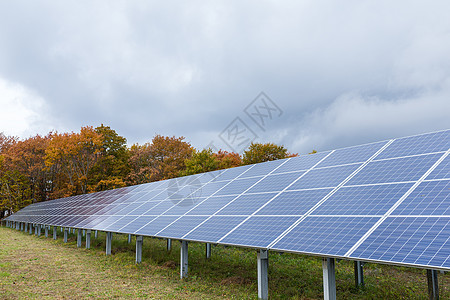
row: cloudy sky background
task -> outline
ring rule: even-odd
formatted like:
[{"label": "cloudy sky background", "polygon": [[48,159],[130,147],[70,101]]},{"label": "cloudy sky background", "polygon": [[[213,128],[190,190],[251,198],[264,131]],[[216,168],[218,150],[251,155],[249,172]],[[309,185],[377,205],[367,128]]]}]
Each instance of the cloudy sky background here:
[{"label": "cloudy sky background", "polygon": [[[213,141],[216,147],[229,150],[218,136],[238,116],[258,137],[257,141],[284,144],[291,152],[307,153],[313,149],[325,150],[402,136],[450,128],[450,3],[446,1],[312,1],[305,1],[121,1],[0,1],[0,131],[23,138],[52,131],[78,131],[81,126],[106,124],[127,138],[129,144],[148,142],[155,134],[184,136],[197,148],[203,148]],[[262,90],[284,111],[269,122],[263,131],[243,111]]]}]

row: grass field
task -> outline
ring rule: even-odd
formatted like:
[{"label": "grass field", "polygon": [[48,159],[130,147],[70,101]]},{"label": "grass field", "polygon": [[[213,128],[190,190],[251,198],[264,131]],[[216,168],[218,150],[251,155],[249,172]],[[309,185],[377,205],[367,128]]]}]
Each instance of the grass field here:
[{"label": "grass field", "polygon": [[[205,259],[205,244],[189,243],[189,279],[179,279],[179,251],[180,243],[174,241],[172,251],[167,252],[165,240],[144,238],[143,261],[141,265],[135,266],[134,238],[129,246],[126,235],[113,235],[112,256],[105,256],[105,233],[99,233],[98,239],[92,238],[91,249],[76,248],[76,235],[70,235],[68,243],[62,243],[62,233],[58,230],[58,239],[54,241],[50,238],[38,237],[4,227],[0,227],[0,299],[46,298],[55,299],[100,298],[104,299],[119,298],[190,299],[257,299],[256,262],[256,250],[218,246],[213,246],[211,259]],[[427,299],[426,270],[375,264],[365,264],[365,288],[359,290],[354,287],[353,263],[348,261],[340,261],[336,266],[337,299]],[[290,254],[271,253],[269,257],[269,295],[271,299],[323,299],[321,262],[319,258]],[[450,274],[439,274],[440,293],[441,299],[450,299]]]}]

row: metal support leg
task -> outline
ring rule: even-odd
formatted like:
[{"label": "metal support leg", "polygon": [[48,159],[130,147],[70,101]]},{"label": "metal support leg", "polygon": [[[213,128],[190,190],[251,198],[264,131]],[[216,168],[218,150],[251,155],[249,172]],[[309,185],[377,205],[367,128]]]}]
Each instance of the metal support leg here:
[{"label": "metal support leg", "polygon": [[181,250],[180,269],[180,278],[184,278],[187,277],[188,273],[188,242],[183,240],[182,242],[181,240]]},{"label": "metal support leg", "polygon": [[20,231],[23,231],[24,229],[24,223],[20,223]]},{"label": "metal support leg", "polygon": [[78,229],[77,242],[77,247],[81,247],[82,243],[82,229]]},{"label": "metal support leg", "polygon": [[206,243],[206,257],[208,260],[211,256],[211,245],[210,243]]},{"label": "metal support leg", "polygon": [[56,240],[57,238],[57,227],[55,226],[53,226],[53,240]]},{"label": "metal support leg", "polygon": [[63,231],[63,227],[61,225],[60,230],[62,233]]},{"label": "metal support leg", "polygon": [[69,229],[65,228],[64,229],[64,243],[67,243],[68,239]]},{"label": "metal support leg", "polygon": [[41,226],[39,223],[37,226],[37,236],[40,237],[41,233]]},{"label": "metal support leg", "polygon": [[29,225],[29,234],[32,235],[33,233],[33,227],[31,223]]},{"label": "metal support leg", "polygon": [[359,261],[355,261],[354,264],[355,282],[356,288],[363,287],[364,285],[363,267],[363,263]]},{"label": "metal support leg", "polygon": [[136,236],[136,264],[140,264],[142,260],[142,254],[143,240],[143,236]]},{"label": "metal support leg", "polygon": [[83,238],[85,236],[86,232],[86,230],[84,228],[82,231]]},{"label": "metal support leg", "polygon": [[171,251],[172,245],[172,240],[171,239],[167,239],[167,251]]},{"label": "metal support leg", "polygon": [[324,295],[324,299],[327,300],[336,300],[336,294],[335,273],[335,262],[334,258],[324,258],[322,263],[323,269],[323,279]]},{"label": "metal support leg", "polygon": [[111,255],[111,251],[112,237],[112,232],[107,232],[106,235],[106,255]]},{"label": "metal support leg", "polygon": [[98,230],[95,230],[94,237],[97,238],[98,238]]},{"label": "metal support leg", "polygon": [[48,226],[45,226],[45,237],[48,238]]},{"label": "metal support leg", "polygon": [[264,299],[264,300],[268,299],[268,250],[264,250],[260,249],[257,255],[257,262],[258,284],[258,299]]},{"label": "metal support leg", "polygon": [[438,275],[436,270],[431,270],[427,269],[427,275],[428,287],[429,299],[432,300],[438,300],[439,298],[439,292],[438,279]]},{"label": "metal support leg", "polygon": [[91,230],[87,230],[86,233],[86,249],[90,249],[91,232]]},{"label": "metal support leg", "polygon": [[128,244],[132,243],[131,242],[131,234],[128,234]]}]

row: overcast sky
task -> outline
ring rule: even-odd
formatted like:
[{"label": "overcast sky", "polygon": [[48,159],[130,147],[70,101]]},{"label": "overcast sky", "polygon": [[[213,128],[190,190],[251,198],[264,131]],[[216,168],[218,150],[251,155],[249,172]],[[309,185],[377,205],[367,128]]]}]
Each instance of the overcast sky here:
[{"label": "overcast sky", "polygon": [[23,138],[52,131],[77,131],[84,125],[108,125],[127,138],[129,144],[149,142],[155,134],[185,136],[197,149],[209,146],[238,151],[250,141],[284,144],[289,150],[303,154],[315,149],[324,150],[450,128],[450,1],[440,1],[183,1],[0,1],[0,131]]}]

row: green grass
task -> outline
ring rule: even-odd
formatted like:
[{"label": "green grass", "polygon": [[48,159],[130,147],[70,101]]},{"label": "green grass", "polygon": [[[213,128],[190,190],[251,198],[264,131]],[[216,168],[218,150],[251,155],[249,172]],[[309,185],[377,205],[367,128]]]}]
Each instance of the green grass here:
[{"label": "green grass", "polygon": [[[256,251],[251,249],[218,246],[212,247],[212,258],[205,259],[205,244],[189,243],[189,277],[183,280],[179,279],[179,269],[180,243],[174,241],[172,251],[166,251],[166,240],[144,238],[143,263],[135,266],[135,240],[128,244],[126,235],[113,235],[112,256],[105,256],[105,234],[101,232],[96,240],[92,235],[91,249],[76,248],[76,235],[70,234],[68,243],[64,244],[62,240],[62,233],[58,230],[58,240],[31,235],[1,226],[0,231],[0,299],[45,298],[49,299],[98,298],[104,299],[119,298],[182,299],[257,299],[256,262]],[[353,262],[341,261],[336,266],[337,294],[339,299],[427,299],[426,270],[377,264],[368,264],[364,265],[366,285],[364,289],[356,289],[354,285]],[[321,259],[302,255],[270,253],[269,260],[269,294],[271,299],[323,299]],[[439,273],[440,295],[442,299],[450,299],[450,275]]]}]

